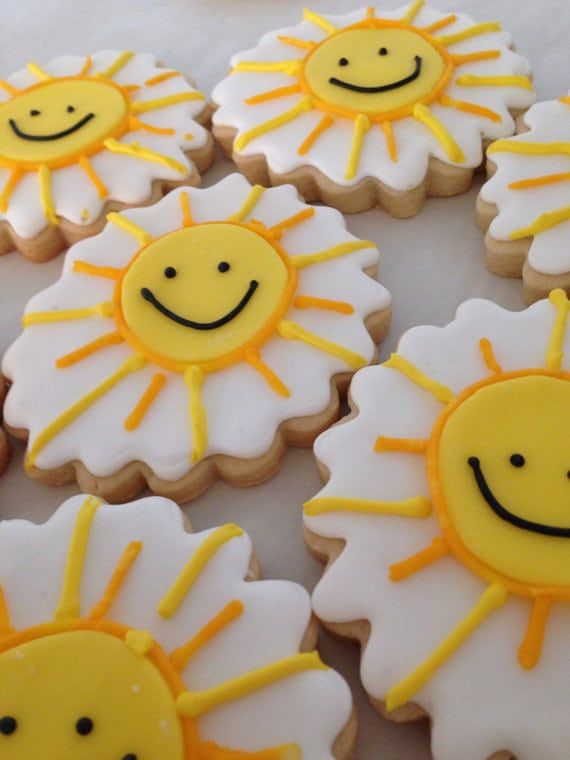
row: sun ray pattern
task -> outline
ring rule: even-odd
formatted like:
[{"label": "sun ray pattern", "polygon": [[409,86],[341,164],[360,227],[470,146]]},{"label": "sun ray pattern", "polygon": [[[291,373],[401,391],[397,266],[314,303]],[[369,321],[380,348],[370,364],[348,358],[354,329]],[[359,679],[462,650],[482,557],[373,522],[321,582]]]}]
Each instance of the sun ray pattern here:
[{"label": "sun ray pattern", "polygon": [[[244,568],[251,559],[251,545],[241,531],[231,533],[232,546],[220,546],[208,595],[190,594],[189,606],[175,611],[169,625],[170,640],[180,642],[169,650],[161,645],[154,587],[168,581],[171,571],[152,560],[153,551],[189,564],[207,547],[213,533],[185,535],[176,504],[152,498],[128,505],[108,507],[93,497],[76,497],[63,504],[51,525],[50,536],[41,535],[42,546],[56,546],[57,554],[46,551],[46,557],[65,558],[63,573],[46,570],[42,576],[42,600],[50,583],[60,585],[59,598],[53,621],[41,614],[46,604],[21,606],[17,586],[28,581],[33,595],[34,587],[29,567],[23,568],[17,557],[30,555],[29,546],[37,547],[36,526],[22,521],[4,522],[0,531],[2,585],[0,589],[0,673],[9,690],[18,721],[25,713],[30,691],[25,682],[34,673],[33,703],[37,718],[20,737],[19,751],[28,756],[39,744],[50,754],[73,755],[73,736],[59,735],[49,720],[42,720],[43,712],[85,715],[81,720],[92,727],[93,720],[84,713],[87,704],[101,717],[93,749],[104,757],[122,756],[125,748],[148,752],[157,760],[193,760],[299,760],[311,751],[332,757],[334,740],[341,740],[352,710],[350,692],[340,677],[324,665],[317,652],[299,652],[299,642],[310,624],[309,604],[294,584],[281,582],[268,595],[261,582],[253,584],[243,579]],[[216,717],[220,707],[248,725],[247,747],[240,746],[226,721]],[[202,662],[201,690],[189,690],[195,660]],[[295,737],[284,735],[280,716],[287,704]],[[246,697],[257,692],[264,695],[263,716],[252,708]],[[300,706],[310,695],[319,699],[310,717]],[[98,587],[104,590],[87,615],[84,610]],[[12,606],[19,624],[14,629],[10,614]],[[14,578],[13,567],[25,573],[26,578]],[[290,619],[285,627],[277,619],[283,614]],[[236,597],[223,603],[230,587]],[[58,672],[66,683],[62,693]],[[209,715],[207,729],[200,716]],[[275,660],[275,647],[284,654]],[[148,584],[148,572],[153,573],[153,584]],[[220,599],[217,613],[210,609]],[[321,712],[327,726],[317,719]]]}]

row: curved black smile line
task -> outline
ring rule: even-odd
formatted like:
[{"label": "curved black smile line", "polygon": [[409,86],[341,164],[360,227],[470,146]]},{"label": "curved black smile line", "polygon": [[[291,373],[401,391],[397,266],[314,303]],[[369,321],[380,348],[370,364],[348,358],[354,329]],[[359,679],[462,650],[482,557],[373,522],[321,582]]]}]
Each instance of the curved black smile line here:
[{"label": "curved black smile line", "polygon": [[173,312],[161,303],[154,295],[151,290],[145,287],[140,290],[142,297],[153,305],[157,310],[170,319],[183,326],[199,330],[212,330],[221,327],[234,319],[245,307],[252,297],[259,284],[256,280],[252,280],[246,293],[237,305],[224,316],[214,321],[205,323],[191,320],[184,318]]},{"label": "curved black smile line", "polygon": [[349,90],[364,93],[377,93],[384,92],[399,88],[412,82],[420,76],[422,65],[422,58],[419,56],[415,56],[415,69],[413,73],[406,77],[398,81],[389,84],[372,87],[367,87],[354,84],[332,77],[329,80],[330,83]]},{"label": "curved black smile line", "polygon": [[93,118],[95,117],[95,113],[88,113],[87,115],[71,127],[60,132],[46,135],[35,135],[24,132],[19,128],[14,119],[9,119],[9,124],[13,132],[22,139],[33,141],[51,141],[60,139],[69,135],[79,130]]},{"label": "curved black smile line", "polygon": [[502,506],[496,498],[489,487],[481,468],[480,461],[477,457],[471,457],[467,460],[469,465],[473,470],[475,479],[480,492],[488,505],[498,517],[519,528],[544,535],[559,537],[570,538],[570,528],[566,528],[554,526],[546,525],[527,520],[512,513]]}]

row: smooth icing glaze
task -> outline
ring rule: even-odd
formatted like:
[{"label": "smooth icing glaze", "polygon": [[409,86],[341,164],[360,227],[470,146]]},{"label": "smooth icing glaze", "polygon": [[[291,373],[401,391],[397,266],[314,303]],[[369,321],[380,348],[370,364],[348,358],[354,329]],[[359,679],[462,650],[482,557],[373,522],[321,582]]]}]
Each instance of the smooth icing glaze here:
[{"label": "smooth icing glaze", "polygon": [[96,220],[109,200],[138,205],[148,199],[154,180],[178,181],[188,177],[196,170],[184,152],[207,145],[207,131],[195,121],[205,108],[205,97],[192,87],[180,72],[159,67],[153,55],[114,51],[103,51],[87,57],[67,56],[53,59],[41,67],[33,63],[0,82],[0,112],[3,126],[0,130],[0,221],[6,220],[18,235],[24,238],[36,237],[46,226],[58,224],[58,216],[82,227]]},{"label": "smooth icing glaze", "polygon": [[270,447],[283,420],[321,413],[330,402],[330,380],[334,375],[364,366],[375,357],[375,348],[363,320],[390,305],[389,293],[362,271],[377,264],[379,255],[374,243],[353,238],[338,211],[304,205],[291,185],[264,191],[235,174],[206,190],[175,190],[154,206],[110,215],[111,222],[101,234],[69,249],[60,281],[30,300],[23,318],[24,332],[6,353],[2,371],[12,382],[5,405],[5,420],[11,427],[30,430],[29,465],[51,470],[77,458],[96,476],[108,476],[134,460],[146,463],[161,479],[180,479],[204,456],[219,453],[245,458],[262,456]]},{"label": "smooth icing glaze", "polygon": [[528,61],[511,51],[512,39],[496,22],[475,23],[464,14],[444,14],[424,6],[423,0],[394,11],[364,9],[340,16],[320,15],[306,10],[301,24],[265,34],[256,47],[231,58],[232,73],[215,88],[212,98],[219,106],[213,118],[215,126],[237,129],[234,151],[242,156],[264,155],[271,170],[281,175],[303,166],[311,166],[340,186],[351,186],[370,176],[398,191],[414,189],[425,178],[430,155],[450,165],[474,168],[482,162],[482,138],[491,139],[512,135],[515,126],[508,110],[525,109],[534,102]]},{"label": "smooth icing glaze", "polygon": [[317,616],[329,623],[370,620],[371,634],[362,656],[361,675],[366,692],[392,710],[410,701],[422,706],[432,719],[432,749],[435,760],[480,760],[506,749],[520,760],[542,757],[563,760],[570,736],[566,725],[557,718],[563,709],[569,672],[562,655],[570,626],[570,585],[567,573],[570,529],[566,508],[570,478],[569,438],[564,417],[570,386],[569,304],[563,291],[557,291],[523,312],[509,312],[488,301],[472,300],[460,306],[455,320],[443,328],[421,326],[406,332],[390,362],[358,372],[350,389],[357,416],[323,434],[315,444],[316,456],[330,474],[329,482],[305,507],[305,526],[322,537],[343,539],[347,545],[314,590],[313,605]]},{"label": "smooth icing glaze", "polygon": [[488,152],[489,158],[498,169],[482,187],[480,196],[485,202],[496,205],[498,214],[491,223],[488,234],[498,241],[511,241],[532,237],[527,261],[535,271],[548,275],[561,275],[570,271],[570,98],[564,97],[557,100],[538,103],[525,114],[524,123],[529,130],[508,140],[502,140],[490,146]]},{"label": "smooth icing glaze", "polygon": [[194,534],[185,533],[182,513],[174,502],[155,497],[111,508],[93,497],[77,496],[65,502],[49,521],[40,527],[23,520],[3,521],[0,529],[0,754],[8,760],[26,760],[41,751],[49,757],[113,758],[127,760],[151,756],[159,760],[284,760],[333,758],[333,743],[351,717],[351,693],[342,678],[323,664],[316,652],[300,653],[300,646],[311,618],[309,597],[299,585],[282,581],[245,582],[252,551],[250,538],[234,525]]}]

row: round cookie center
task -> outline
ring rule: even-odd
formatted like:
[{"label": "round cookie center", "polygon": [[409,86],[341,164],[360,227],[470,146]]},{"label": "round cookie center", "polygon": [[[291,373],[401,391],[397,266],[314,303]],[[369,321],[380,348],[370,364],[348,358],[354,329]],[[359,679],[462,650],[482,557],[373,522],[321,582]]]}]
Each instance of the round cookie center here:
[{"label": "round cookie center", "polygon": [[184,744],[180,720],[176,714],[174,697],[158,668],[146,657],[138,655],[116,636],[101,632],[83,630],[57,633],[28,641],[0,654],[0,756],[5,760],[29,760],[34,757],[69,758],[76,760],[141,760],[148,757],[158,760],[184,760]]},{"label": "round cookie center", "polygon": [[16,95],[0,107],[0,166],[22,165],[32,168],[44,165],[51,167],[63,166],[73,162],[78,156],[92,154],[101,148],[105,139],[122,133],[127,126],[128,104],[119,88],[107,82],[88,78],[71,77],[38,83]]},{"label": "round cookie center", "polygon": [[479,566],[479,573],[487,578],[497,576],[533,587],[547,586],[570,587],[570,420],[566,418],[570,403],[570,383],[568,377],[536,372],[483,384],[463,394],[463,401],[447,415],[438,439],[430,444],[438,464],[430,475],[432,488],[442,496],[437,502],[444,530],[452,540],[457,539]]},{"label": "round cookie center", "polygon": [[232,223],[209,223],[178,230],[158,238],[141,251],[133,261],[119,285],[116,296],[125,326],[142,350],[156,361],[184,365],[214,362],[244,350],[259,338],[259,333],[271,333],[287,306],[292,275],[281,252],[267,238],[247,227]]},{"label": "round cookie center", "polygon": [[391,26],[389,22],[376,22],[375,28],[354,28],[339,32],[321,43],[308,57],[304,71],[305,80],[312,93],[325,103],[355,113],[364,113],[370,115],[386,115],[425,101],[436,91],[446,72],[448,64],[445,51],[434,44],[429,37],[409,27]]}]

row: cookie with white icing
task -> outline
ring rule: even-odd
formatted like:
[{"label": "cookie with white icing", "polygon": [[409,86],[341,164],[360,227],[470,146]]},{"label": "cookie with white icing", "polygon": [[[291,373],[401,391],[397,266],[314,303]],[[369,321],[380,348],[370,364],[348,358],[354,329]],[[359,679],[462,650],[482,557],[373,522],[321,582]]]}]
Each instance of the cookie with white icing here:
[{"label": "cookie with white icing", "polygon": [[76,496],[65,502],[46,524],[39,526],[20,520],[4,521],[0,527],[0,755],[7,760],[27,760],[40,754],[52,758],[80,757],[117,760],[283,760],[348,758],[351,754],[355,725],[349,688],[337,673],[327,668],[313,647],[316,639],[308,594],[298,584],[282,581],[259,581],[249,537],[233,523],[195,534],[186,533],[181,512],[175,503],[155,497],[116,507],[106,506],[94,497]]},{"label": "cookie with white icing", "polygon": [[487,265],[490,270],[502,276],[523,278],[526,301],[533,301],[544,296],[557,286],[570,291],[570,97],[566,96],[555,100],[536,104],[520,119],[518,136],[496,142],[488,148],[488,167],[489,179],[482,188],[478,200],[478,221],[486,233]]},{"label": "cookie with white icing", "polygon": [[307,201],[319,199],[350,214],[379,204],[394,216],[411,216],[419,211],[427,195],[454,195],[466,190],[482,161],[485,142],[514,134],[513,116],[527,109],[535,100],[528,62],[512,50],[512,37],[496,22],[475,22],[466,15],[440,12],[424,5],[424,0],[415,0],[409,6],[392,11],[371,7],[339,16],[305,11],[301,23],[265,34],[255,48],[232,56],[230,75],[214,88],[213,99],[218,108],[213,117],[214,135],[250,180],[267,184],[295,183]]},{"label": "cookie with white icing", "polygon": [[387,329],[391,295],[372,278],[380,256],[374,242],[357,239],[347,231],[342,215],[332,209],[310,207],[300,201],[292,185],[267,190],[251,186],[243,176],[235,173],[209,189],[174,190],[154,206],[111,215],[103,233],[73,246],[67,254],[61,279],[29,301],[23,320],[24,331],[6,353],[1,370],[10,383],[4,415],[9,429],[29,439],[26,468],[32,475],[55,484],[77,478],[82,489],[116,500],[138,492],[147,482],[155,492],[182,500],[194,497],[220,476],[237,485],[250,485],[274,474],[289,444],[308,446],[339,414],[339,398],[354,371],[376,360],[376,343]]},{"label": "cookie with white icing", "polygon": [[107,50],[86,56],[61,56],[41,65],[34,63],[0,81],[0,254],[15,248],[34,260],[42,261],[52,257],[67,245],[100,231],[105,221],[105,212],[151,203],[159,199],[165,190],[181,184],[198,186],[201,174],[214,160],[213,141],[204,126],[210,120],[210,108],[203,95],[179,72],[159,65],[153,55]]},{"label": "cookie with white icing", "polygon": [[435,760],[501,758],[566,760],[570,738],[570,727],[560,717],[570,705],[567,686],[570,674],[565,653],[570,632],[570,519],[568,511],[570,484],[570,427],[565,416],[570,408],[570,360],[569,301],[560,289],[523,312],[510,312],[486,300],[471,300],[461,306],[454,321],[443,328],[422,326],[406,333],[388,363],[358,372],[351,386],[353,417],[319,437],[314,451],[329,482],[305,507],[305,530],[310,548],[332,561],[315,590],[312,604],[317,615],[336,632],[360,639],[363,647],[360,677],[376,708],[400,721],[430,715],[432,722],[432,749]]}]

